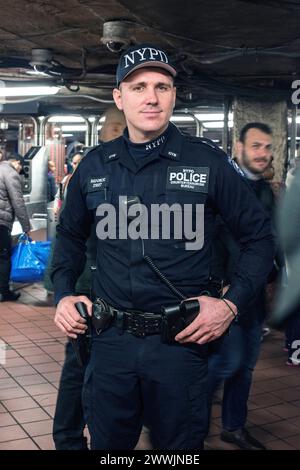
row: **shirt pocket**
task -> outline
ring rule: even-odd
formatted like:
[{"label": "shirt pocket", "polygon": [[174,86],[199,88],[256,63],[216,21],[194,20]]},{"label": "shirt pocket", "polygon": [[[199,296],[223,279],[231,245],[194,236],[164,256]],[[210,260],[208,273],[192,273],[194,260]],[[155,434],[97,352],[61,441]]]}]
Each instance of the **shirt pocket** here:
[{"label": "shirt pocket", "polygon": [[111,191],[110,191],[105,188],[104,190],[93,192],[87,193],[86,198],[86,204],[88,209],[94,211],[96,211],[99,205],[106,203],[111,203]]},{"label": "shirt pocket", "polygon": [[202,193],[198,192],[184,191],[167,191],[164,193],[159,195],[159,199],[162,200],[170,205],[178,203],[181,207],[185,204],[189,204],[195,206],[196,209],[196,204],[205,204],[207,198],[207,194]]},{"label": "shirt pocket", "polygon": [[[170,256],[172,252],[175,253],[179,250],[187,251],[187,243],[196,239],[196,231],[200,242],[204,237],[204,214],[207,195],[199,192],[183,191],[166,191],[157,195],[155,199],[157,205],[154,211],[157,215],[151,218],[153,224],[152,231],[154,230],[156,234],[155,239],[151,245],[160,251],[162,250]],[[195,245],[195,249],[199,249],[199,245]]]}]

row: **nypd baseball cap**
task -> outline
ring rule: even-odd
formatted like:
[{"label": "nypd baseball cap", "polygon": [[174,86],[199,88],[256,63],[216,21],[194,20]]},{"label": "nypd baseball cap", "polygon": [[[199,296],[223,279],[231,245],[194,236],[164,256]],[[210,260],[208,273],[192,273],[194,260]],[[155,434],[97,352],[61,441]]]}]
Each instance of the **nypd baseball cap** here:
[{"label": "nypd baseball cap", "polygon": [[144,43],[130,47],[130,48],[123,52],[119,60],[116,75],[117,88],[123,80],[136,70],[145,67],[157,67],[166,70],[171,76],[175,77],[177,74],[175,67],[170,62],[168,55],[161,49],[151,44]]}]

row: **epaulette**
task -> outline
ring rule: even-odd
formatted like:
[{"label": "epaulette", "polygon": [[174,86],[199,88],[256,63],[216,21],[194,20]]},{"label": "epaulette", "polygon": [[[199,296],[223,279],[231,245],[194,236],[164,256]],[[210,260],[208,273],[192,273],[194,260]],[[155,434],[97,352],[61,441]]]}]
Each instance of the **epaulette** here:
[{"label": "epaulette", "polygon": [[97,145],[90,148],[84,153],[83,157],[85,157],[95,150],[98,150],[99,148],[99,151],[102,146],[102,142]]},{"label": "epaulette", "polygon": [[226,155],[222,149],[210,139],[202,137],[190,136],[186,136],[189,141],[192,142],[206,145],[213,149],[218,151]]},{"label": "epaulette", "polygon": [[243,177],[246,178],[246,175],[233,159],[229,156],[218,146],[211,140],[207,138],[191,136],[187,136],[188,140],[192,142],[197,143],[203,144],[208,146],[219,152],[220,154],[221,155],[227,159],[228,163],[232,166],[235,171]]}]

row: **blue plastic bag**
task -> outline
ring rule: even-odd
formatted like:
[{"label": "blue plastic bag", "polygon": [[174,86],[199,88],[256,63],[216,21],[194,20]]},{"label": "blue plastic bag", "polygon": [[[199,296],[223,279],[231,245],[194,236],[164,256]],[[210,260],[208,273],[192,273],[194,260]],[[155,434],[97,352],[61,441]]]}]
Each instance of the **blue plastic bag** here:
[{"label": "blue plastic bag", "polygon": [[48,259],[50,252],[51,241],[32,241],[26,234],[22,234],[19,238],[18,243],[12,250],[12,266],[10,279],[15,282],[34,282],[41,281],[43,278],[47,264]]}]

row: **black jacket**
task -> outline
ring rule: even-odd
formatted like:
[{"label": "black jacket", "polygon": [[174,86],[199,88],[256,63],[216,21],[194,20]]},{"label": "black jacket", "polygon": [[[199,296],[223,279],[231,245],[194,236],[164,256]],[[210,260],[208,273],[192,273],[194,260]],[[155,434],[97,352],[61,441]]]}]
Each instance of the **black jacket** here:
[{"label": "black jacket", "polygon": [[[61,215],[57,231],[57,238],[52,277],[54,282],[56,303],[64,296],[74,293],[75,283],[85,264],[85,241],[89,235],[91,226],[95,218],[99,230],[106,216],[96,216],[98,206],[108,202],[116,208],[116,223],[117,233],[122,232],[121,239],[113,235],[105,239],[98,239],[97,250],[97,272],[94,285],[95,294],[117,307],[141,309],[145,311],[160,312],[161,305],[173,304],[179,300],[150,268],[143,258],[145,254],[151,257],[164,275],[187,297],[198,295],[202,286],[206,286],[210,277],[210,270],[216,213],[220,213],[242,246],[242,252],[237,271],[232,279],[231,287],[226,296],[240,308],[247,304],[264,283],[272,265],[274,250],[269,218],[244,180],[230,165],[226,155],[220,150],[198,138],[183,136],[172,123],[166,142],[160,146],[160,152],[142,159],[138,167],[128,151],[123,137],[101,145],[89,152],[79,165],[69,183],[66,205]],[[150,214],[150,204],[180,204],[176,210],[180,210],[184,204],[192,204],[193,223],[196,216],[195,204],[204,205],[204,240],[202,249],[187,250],[184,234],[180,240],[172,238],[173,231],[170,239],[123,239],[129,222],[118,210],[120,196],[138,196]]]},{"label": "black jacket", "polygon": [[[216,221],[216,225],[214,251],[214,257],[213,270],[215,277],[219,277],[223,279],[225,284],[231,284],[239,268],[239,261],[242,255],[243,246],[239,242],[234,236],[227,224],[223,221],[221,217],[217,217]],[[275,236],[274,223],[275,204],[273,192],[269,184],[263,179],[255,181],[246,179],[249,186],[253,191],[263,210],[270,216],[272,223],[272,230]],[[240,321],[245,323],[252,322],[255,317],[262,321],[265,315],[265,299],[264,290],[261,289],[239,313]],[[269,280],[272,270],[271,268],[267,279]]]}]

